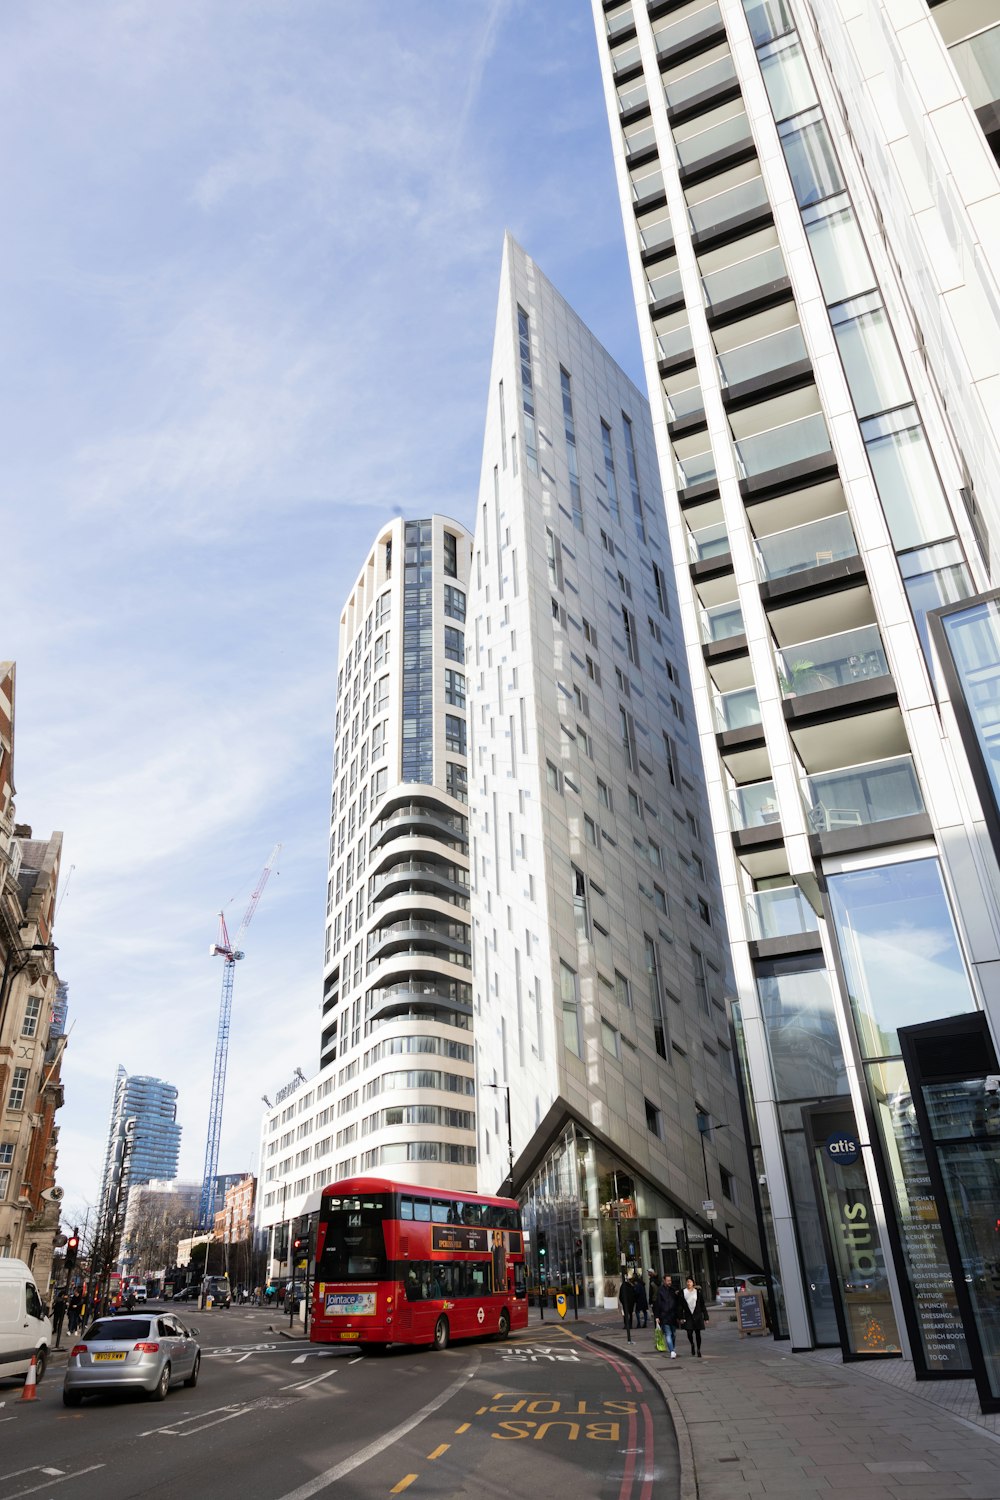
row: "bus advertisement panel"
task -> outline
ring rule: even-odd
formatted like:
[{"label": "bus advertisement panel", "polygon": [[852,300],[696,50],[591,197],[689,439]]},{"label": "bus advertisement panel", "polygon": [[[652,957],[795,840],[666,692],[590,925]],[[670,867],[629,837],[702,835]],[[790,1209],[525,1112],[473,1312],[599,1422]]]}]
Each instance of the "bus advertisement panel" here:
[{"label": "bus advertisement panel", "polygon": [[504,1339],[512,1329],[528,1326],[524,1249],[518,1204],[513,1200],[468,1194],[455,1194],[365,1176],[332,1184],[322,1195],[316,1243],[316,1272],[310,1336],[314,1342],[356,1342],[362,1349],[393,1343],[421,1343],[444,1349],[452,1339],[493,1335]]}]

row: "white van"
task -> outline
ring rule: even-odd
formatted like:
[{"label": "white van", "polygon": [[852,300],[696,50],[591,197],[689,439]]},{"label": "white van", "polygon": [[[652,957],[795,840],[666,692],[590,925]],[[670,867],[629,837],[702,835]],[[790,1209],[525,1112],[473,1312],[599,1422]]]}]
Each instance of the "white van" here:
[{"label": "white van", "polygon": [[52,1342],[51,1323],[45,1312],[29,1266],[21,1260],[0,1257],[0,1379],[27,1374],[32,1355],[36,1355],[36,1378],[40,1380],[43,1374]]}]

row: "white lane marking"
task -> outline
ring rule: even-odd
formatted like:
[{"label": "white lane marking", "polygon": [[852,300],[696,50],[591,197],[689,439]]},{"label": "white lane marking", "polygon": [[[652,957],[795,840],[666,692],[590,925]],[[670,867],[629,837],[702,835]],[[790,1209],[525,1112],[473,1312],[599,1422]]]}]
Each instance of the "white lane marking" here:
[{"label": "white lane marking", "polygon": [[452,1399],[478,1372],[478,1358],[473,1369],[462,1375],[438,1396],[397,1427],[382,1435],[364,1449],[314,1478],[298,1488],[281,1496],[277,1500],[308,1500],[322,1490],[335,1483],[363,1464],[377,1457],[420,1424],[424,1419]]},{"label": "white lane marking", "polygon": [[44,1483],[14,1492],[4,1498],[6,1500],[18,1500],[19,1497],[39,1492],[50,1488],[57,1484],[76,1479],[107,1466],[103,1464],[97,1464],[70,1474],[65,1474],[55,1479],[47,1479]]},{"label": "white lane marking", "polygon": [[348,1361],[348,1364],[353,1364],[359,1362],[364,1357],[359,1355],[352,1359]]},{"label": "white lane marking", "polygon": [[303,1382],[287,1385],[280,1389],[287,1390],[303,1390],[315,1385],[337,1373],[336,1370],[331,1369],[317,1376]]},{"label": "white lane marking", "polygon": [[305,1362],[308,1358],[315,1357],[336,1357],[333,1349],[320,1349],[310,1351],[297,1355],[291,1362],[296,1364]]},{"label": "white lane marking", "polygon": [[251,1357],[252,1350],[236,1360],[237,1363],[244,1362]]},{"label": "white lane marking", "polygon": [[183,1418],[179,1418],[155,1429],[151,1429],[138,1434],[142,1436],[154,1435],[159,1432],[168,1431],[172,1429],[201,1419],[206,1416],[212,1416],[219,1412],[227,1412],[235,1410],[236,1406],[232,1405],[213,1409],[203,1413],[197,1413]]}]

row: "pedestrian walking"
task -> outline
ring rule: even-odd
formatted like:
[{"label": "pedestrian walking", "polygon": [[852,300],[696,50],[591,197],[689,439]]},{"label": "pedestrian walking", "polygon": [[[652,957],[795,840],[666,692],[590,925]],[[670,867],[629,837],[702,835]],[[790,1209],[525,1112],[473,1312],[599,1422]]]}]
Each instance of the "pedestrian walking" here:
[{"label": "pedestrian walking", "polygon": [[633,1283],[635,1294],[636,1327],[645,1329],[648,1325],[649,1302],[645,1284],[641,1272],[635,1272],[633,1278]]},{"label": "pedestrian walking", "polygon": [[689,1275],[682,1296],[683,1325],[688,1335],[691,1354],[701,1358],[702,1332],[709,1319],[702,1289],[695,1282]]},{"label": "pedestrian walking", "polygon": [[658,1328],[663,1332],[666,1348],[671,1358],[676,1358],[675,1333],[680,1316],[681,1303],[679,1290],[674,1286],[672,1276],[668,1274],[664,1278],[662,1284],[658,1287],[653,1306],[654,1317]]},{"label": "pedestrian walking", "polygon": [[624,1325],[628,1343],[632,1342],[631,1334],[635,1309],[635,1286],[623,1272],[619,1293],[618,1300],[622,1310]]},{"label": "pedestrian walking", "polygon": [[647,1290],[648,1301],[650,1309],[652,1310],[660,1283],[660,1277],[655,1270],[651,1270],[649,1276]]},{"label": "pedestrian walking", "polygon": [[67,1302],[64,1289],[60,1288],[56,1294],[52,1311],[52,1327],[54,1348],[59,1349],[61,1345],[62,1330],[67,1311]]},{"label": "pedestrian walking", "polygon": [[67,1311],[67,1326],[71,1339],[75,1337],[82,1320],[82,1297],[78,1291],[74,1291],[68,1300]]}]

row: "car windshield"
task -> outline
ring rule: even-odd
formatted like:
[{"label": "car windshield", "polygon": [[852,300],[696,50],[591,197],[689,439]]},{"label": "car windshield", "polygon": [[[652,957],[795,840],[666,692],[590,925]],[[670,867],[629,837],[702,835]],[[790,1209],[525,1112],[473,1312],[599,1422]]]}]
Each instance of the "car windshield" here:
[{"label": "car windshield", "polygon": [[150,1331],[150,1323],[148,1319],[138,1319],[119,1318],[99,1320],[92,1324],[84,1336],[85,1342],[114,1342],[147,1339]]}]

